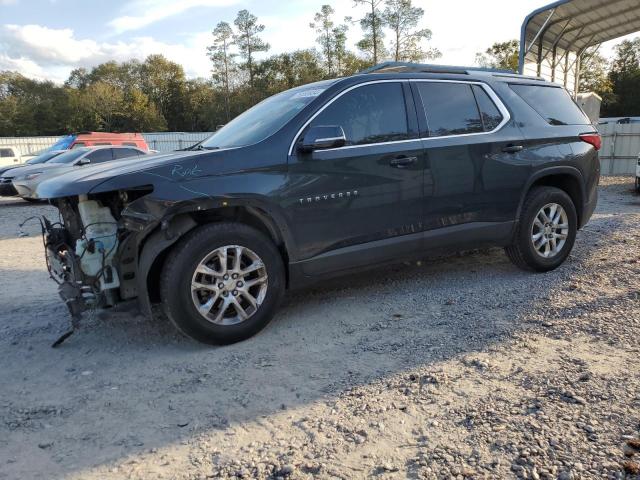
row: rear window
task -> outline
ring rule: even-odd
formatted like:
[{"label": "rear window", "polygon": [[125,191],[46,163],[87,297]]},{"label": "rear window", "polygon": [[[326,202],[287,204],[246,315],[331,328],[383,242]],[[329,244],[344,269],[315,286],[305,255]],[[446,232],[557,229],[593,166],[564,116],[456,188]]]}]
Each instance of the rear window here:
[{"label": "rear window", "polygon": [[511,84],[511,89],[518,95],[551,125],[559,126],[562,125],[585,125],[590,123],[588,119],[584,114],[565,89],[555,87],[527,85]]}]

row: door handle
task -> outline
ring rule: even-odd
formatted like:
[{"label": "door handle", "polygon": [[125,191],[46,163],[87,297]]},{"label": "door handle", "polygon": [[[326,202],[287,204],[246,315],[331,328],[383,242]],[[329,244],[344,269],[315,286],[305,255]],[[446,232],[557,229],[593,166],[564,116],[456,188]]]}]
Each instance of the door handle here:
[{"label": "door handle", "polygon": [[508,145],[502,149],[503,152],[513,154],[518,153],[524,150],[524,147],[520,145]]},{"label": "door handle", "polygon": [[395,158],[390,161],[390,166],[401,169],[409,167],[409,166],[417,163],[419,158],[415,157],[408,157],[402,156],[404,157],[399,157]]}]

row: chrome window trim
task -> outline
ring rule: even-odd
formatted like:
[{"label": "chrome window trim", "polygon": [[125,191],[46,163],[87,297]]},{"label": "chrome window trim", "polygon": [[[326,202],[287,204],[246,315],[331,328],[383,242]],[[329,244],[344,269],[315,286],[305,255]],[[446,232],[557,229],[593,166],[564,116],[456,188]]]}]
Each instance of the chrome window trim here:
[{"label": "chrome window trim", "polygon": [[477,85],[484,89],[496,106],[503,117],[502,122],[494,129],[488,132],[481,132],[465,134],[459,134],[433,137],[429,136],[403,140],[339,147],[332,149],[325,149],[322,151],[331,151],[375,146],[392,144],[396,144],[419,141],[430,141],[442,139],[487,135],[493,134],[499,131],[512,119],[509,111],[499,97],[489,85],[481,81],[463,80],[418,79],[389,79],[387,80],[375,80],[354,85],[341,92],[320,108],[299,130],[296,134],[290,146],[289,152],[289,156],[293,155],[294,148],[302,133],[316,117],[317,117],[334,102],[349,92],[358,88],[368,85],[383,83],[454,83],[470,85]]}]

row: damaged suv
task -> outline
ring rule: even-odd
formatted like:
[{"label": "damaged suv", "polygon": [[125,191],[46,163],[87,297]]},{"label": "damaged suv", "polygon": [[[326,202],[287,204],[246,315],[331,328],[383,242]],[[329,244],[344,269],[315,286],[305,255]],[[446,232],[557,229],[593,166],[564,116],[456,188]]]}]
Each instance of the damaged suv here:
[{"label": "damaged suv", "polygon": [[61,223],[46,222],[46,249],[49,268],[74,318],[87,308],[107,307],[135,299],[149,316],[157,303],[180,332],[205,343],[224,344],[247,339],[270,322],[286,289],[302,287],[329,277],[423,256],[429,252],[501,245],[517,266],[542,273],[559,267],[571,253],[578,230],[588,222],[597,204],[600,136],[566,90],[543,80],[487,70],[385,63],[357,76],[307,85],[273,96],[247,111],[190,151],[151,157],[134,162],[96,165],[41,182],[36,196],[50,200],[60,210]]}]

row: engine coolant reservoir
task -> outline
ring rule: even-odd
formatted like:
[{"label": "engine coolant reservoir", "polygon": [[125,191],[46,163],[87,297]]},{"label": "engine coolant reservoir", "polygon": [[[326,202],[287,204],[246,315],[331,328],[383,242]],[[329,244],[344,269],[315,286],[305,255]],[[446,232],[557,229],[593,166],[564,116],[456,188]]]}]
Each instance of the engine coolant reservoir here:
[{"label": "engine coolant reservoir", "polygon": [[85,236],[76,242],[76,254],[80,259],[80,265],[82,270],[86,275],[94,277],[98,276],[102,290],[116,288],[120,285],[117,273],[113,267],[112,262],[117,250],[118,243],[117,232],[117,224],[108,207],[104,207],[97,201],[89,200],[85,197],[80,197],[78,208],[84,230]]}]

